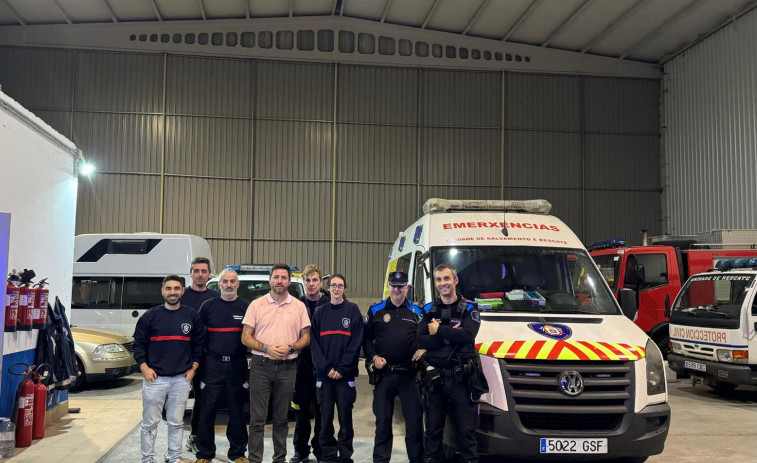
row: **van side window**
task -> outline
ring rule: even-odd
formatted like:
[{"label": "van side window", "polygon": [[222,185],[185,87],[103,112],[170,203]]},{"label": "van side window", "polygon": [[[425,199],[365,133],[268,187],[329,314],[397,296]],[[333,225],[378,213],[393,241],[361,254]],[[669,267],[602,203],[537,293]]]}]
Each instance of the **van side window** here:
[{"label": "van side window", "polygon": [[424,284],[427,278],[424,265],[420,261],[420,257],[421,253],[417,251],[415,258],[416,266],[414,271],[413,286],[413,294],[412,301],[420,304],[424,304],[424,295],[425,291]]},{"label": "van side window", "polygon": [[644,278],[639,285],[640,290],[645,290],[667,285],[668,283],[668,272],[666,254],[633,254],[636,258],[639,265],[643,266],[644,270]]},{"label": "van side window", "polygon": [[121,297],[122,309],[129,310],[141,310],[148,309],[154,306],[159,305],[163,302],[161,293],[162,283],[162,278],[138,277],[125,277],[121,293]]},{"label": "van side window", "polygon": [[120,304],[115,295],[115,283],[114,279],[107,277],[78,277],[73,279],[72,298],[72,308],[97,309],[111,308]]}]

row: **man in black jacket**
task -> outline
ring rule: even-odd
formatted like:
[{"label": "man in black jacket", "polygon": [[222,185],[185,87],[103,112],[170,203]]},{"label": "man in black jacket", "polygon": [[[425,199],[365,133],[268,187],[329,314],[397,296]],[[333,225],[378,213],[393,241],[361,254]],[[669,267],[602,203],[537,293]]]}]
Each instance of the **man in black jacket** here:
[{"label": "man in black jacket", "polygon": [[[297,368],[295,386],[292,403],[296,411],[295,426],[293,438],[293,442],[295,453],[289,463],[305,463],[310,461],[309,457],[310,449],[309,441],[311,432],[310,411],[311,404],[315,406],[315,422],[313,428],[313,437],[311,442],[313,454],[319,460],[321,455],[319,441],[319,435],[321,427],[321,421],[320,410],[317,404],[316,393],[316,379],[314,375],[311,348],[308,346],[300,352],[297,361]],[[300,299],[306,306],[309,318],[312,319],[317,307],[329,302],[329,297],[321,294],[322,282],[321,270],[316,265],[307,265],[303,272],[305,290],[306,294]]]},{"label": "man in black jacket", "polygon": [[434,282],[440,298],[424,306],[425,314],[418,326],[418,346],[427,350],[425,357],[428,365],[425,371],[425,386],[427,393],[426,410],[425,463],[439,463],[442,458],[442,438],[448,409],[454,426],[459,450],[464,463],[478,463],[477,441],[475,436],[477,404],[472,401],[469,387],[471,376],[476,370],[474,341],[480,327],[480,317],[476,304],[464,300],[456,291],[458,280],[456,270],[448,264],[440,264],[433,270]]},{"label": "man in black jacket", "polygon": [[168,428],[168,459],[170,463],[178,462],[180,458],[183,429],[183,416],[191,385],[192,380],[199,365],[205,336],[205,330],[200,317],[197,311],[181,305],[180,300],[184,290],[183,278],[176,275],[170,275],[164,278],[161,291],[165,304],[149,309],[138,321],[134,333],[134,356],[144,378],[142,395],[143,413],[141,427],[141,459],[143,463],[155,463],[155,442],[157,426],[161,419],[161,411],[165,406]]}]

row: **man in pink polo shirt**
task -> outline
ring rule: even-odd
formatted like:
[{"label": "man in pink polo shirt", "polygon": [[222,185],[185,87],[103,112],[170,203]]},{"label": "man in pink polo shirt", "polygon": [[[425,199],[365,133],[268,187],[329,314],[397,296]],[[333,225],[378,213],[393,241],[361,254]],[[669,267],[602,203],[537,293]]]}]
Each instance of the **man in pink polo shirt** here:
[{"label": "man in pink polo shirt", "polygon": [[296,362],[299,351],[310,344],[310,322],[305,305],[299,300],[287,293],[292,271],[288,265],[279,263],[273,266],[269,279],[271,288],[269,293],[253,301],[249,306],[243,320],[242,343],[253,351],[250,373],[250,423],[248,447],[249,460],[253,463],[261,463],[263,455],[264,426],[268,411],[269,396],[273,395],[273,463],[284,463],[286,459],[286,440],[288,431],[287,414],[294,387],[296,372]]}]

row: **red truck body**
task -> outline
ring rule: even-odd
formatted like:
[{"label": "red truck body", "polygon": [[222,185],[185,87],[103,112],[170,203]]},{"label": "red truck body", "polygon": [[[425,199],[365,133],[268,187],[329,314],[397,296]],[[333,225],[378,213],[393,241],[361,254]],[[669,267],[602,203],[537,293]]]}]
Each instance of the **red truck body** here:
[{"label": "red truck body", "polygon": [[[633,289],[638,295],[638,311],[635,323],[655,341],[666,356],[669,349],[668,318],[665,314],[666,305],[669,309],[682,286],[690,276],[714,268],[717,261],[726,258],[757,257],[757,249],[683,249],[671,245],[626,246],[594,248],[590,253],[606,279],[617,298],[619,290],[625,287]],[[634,266],[643,267],[641,280],[632,276]]]}]

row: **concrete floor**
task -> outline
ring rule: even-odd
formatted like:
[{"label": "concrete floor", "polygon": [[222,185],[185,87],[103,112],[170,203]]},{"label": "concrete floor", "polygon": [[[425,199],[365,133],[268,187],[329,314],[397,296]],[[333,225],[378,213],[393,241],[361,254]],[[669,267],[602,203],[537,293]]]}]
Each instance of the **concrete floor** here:
[{"label": "concrete floor", "polygon": [[[141,377],[135,376],[93,385],[70,395],[70,407],[81,407],[81,413],[67,415],[59,422],[49,427],[45,438],[24,449],[18,449],[11,462],[57,461],[83,463],[139,462],[139,425],[141,410]],[[744,387],[725,395],[718,395],[703,385],[693,387],[687,379],[669,384],[670,403],[673,413],[671,428],[663,454],[651,457],[649,463],[750,462],[757,460],[757,387]],[[359,393],[354,413],[356,462],[371,462],[373,432],[375,428],[371,408],[372,392],[364,375],[357,384]],[[404,451],[402,414],[397,413],[394,422],[395,442],[393,461],[407,461]],[[225,462],[225,429],[220,419],[217,428],[218,462]],[[159,430],[157,449],[165,449],[165,424]],[[266,443],[266,458],[270,458],[272,447],[269,437]],[[183,456],[188,461],[194,461],[193,455],[185,451]],[[292,454],[290,441],[288,457]]]}]

